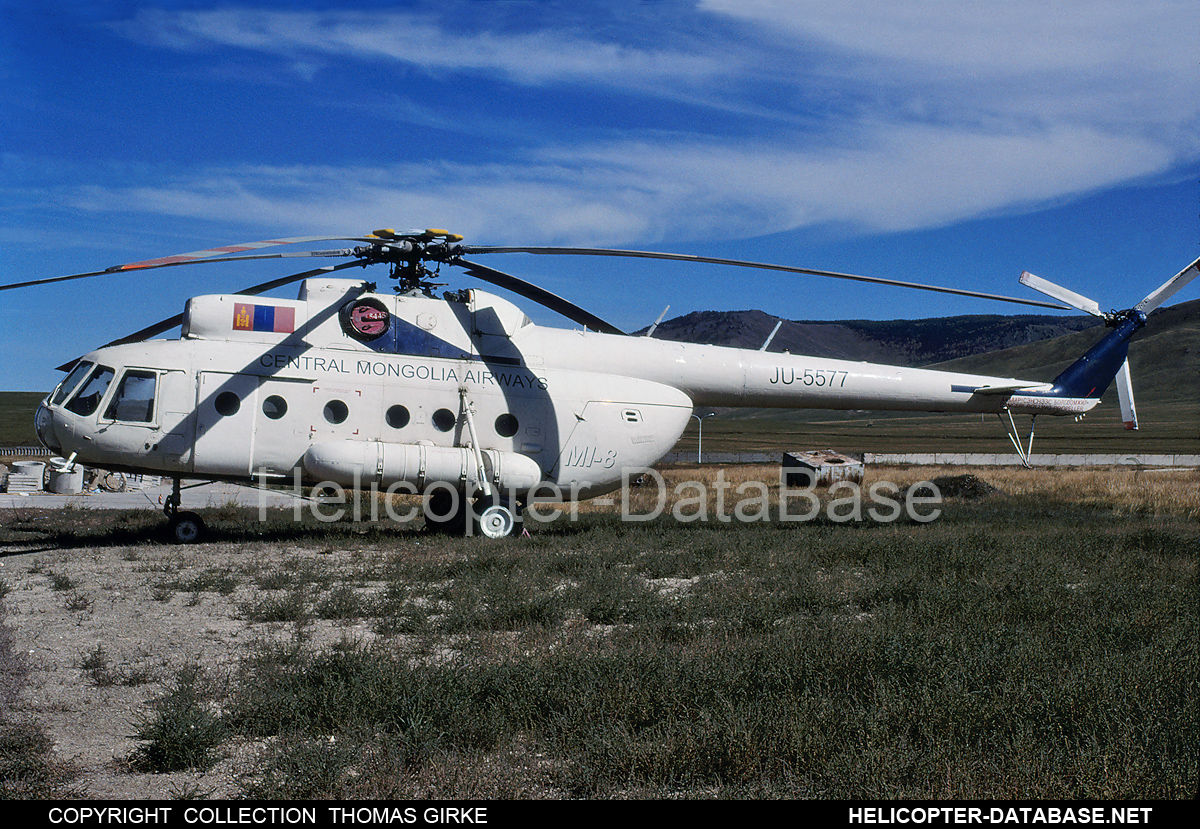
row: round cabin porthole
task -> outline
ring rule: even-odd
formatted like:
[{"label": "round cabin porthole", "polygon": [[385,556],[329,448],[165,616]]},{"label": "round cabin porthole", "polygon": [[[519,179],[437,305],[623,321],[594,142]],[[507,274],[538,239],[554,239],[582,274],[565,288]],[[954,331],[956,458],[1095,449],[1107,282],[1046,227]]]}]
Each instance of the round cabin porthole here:
[{"label": "round cabin porthole", "polygon": [[264,400],[262,408],[264,415],[268,418],[274,420],[282,418],[286,413],[288,409],[286,401],[281,397],[277,395],[271,395]]},{"label": "round cabin porthole", "polygon": [[214,401],[214,406],[218,414],[224,417],[229,417],[234,415],[240,410],[240,399],[234,392],[226,391],[217,395]]},{"label": "round cabin porthole", "polygon": [[434,412],[431,419],[433,424],[439,431],[446,432],[450,431],[454,426],[456,422],[456,416],[450,409],[442,408]]},{"label": "round cabin porthole", "polygon": [[514,436],[517,432],[519,428],[519,423],[516,417],[510,413],[504,413],[497,417],[495,424],[495,429],[498,435],[506,438]]},{"label": "round cabin porthole", "polygon": [[385,414],[385,420],[388,426],[395,429],[400,429],[407,425],[410,421],[410,412],[405,406],[397,404],[390,407]]},{"label": "round cabin porthole", "polygon": [[343,401],[335,399],[328,402],[324,407],[323,414],[326,421],[334,425],[343,423],[348,418],[348,407]]}]

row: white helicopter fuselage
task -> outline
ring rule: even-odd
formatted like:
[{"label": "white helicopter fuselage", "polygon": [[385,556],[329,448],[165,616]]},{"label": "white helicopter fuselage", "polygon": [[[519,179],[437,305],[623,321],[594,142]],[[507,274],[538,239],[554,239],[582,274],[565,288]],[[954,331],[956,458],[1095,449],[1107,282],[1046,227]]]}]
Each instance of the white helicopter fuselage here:
[{"label": "white helicopter fuselage", "polygon": [[675,446],[695,407],[759,407],[1077,414],[1093,407],[1098,399],[1039,396],[1050,384],[1028,381],[537,326],[505,299],[476,290],[438,299],[419,293],[395,296],[370,292],[357,280],[307,279],[296,301],[222,294],[189,300],[180,340],[154,340],[100,349],[86,356],[39,410],[37,425],[42,442],[81,463],[181,477],[324,481],[363,486],[407,483],[417,491],[436,481],[463,490],[494,488],[524,497],[539,487],[552,486],[567,498],[587,498],[619,487],[632,471],[647,468]]}]

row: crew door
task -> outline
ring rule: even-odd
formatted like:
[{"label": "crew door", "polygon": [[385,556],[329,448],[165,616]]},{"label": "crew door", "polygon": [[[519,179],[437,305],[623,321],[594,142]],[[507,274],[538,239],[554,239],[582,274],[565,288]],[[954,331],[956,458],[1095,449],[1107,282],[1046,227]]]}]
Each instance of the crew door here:
[{"label": "crew door", "polygon": [[252,475],[256,436],[256,413],[259,407],[259,376],[214,372],[201,372],[198,378],[196,432],[194,459],[194,472],[199,475],[246,477]]}]

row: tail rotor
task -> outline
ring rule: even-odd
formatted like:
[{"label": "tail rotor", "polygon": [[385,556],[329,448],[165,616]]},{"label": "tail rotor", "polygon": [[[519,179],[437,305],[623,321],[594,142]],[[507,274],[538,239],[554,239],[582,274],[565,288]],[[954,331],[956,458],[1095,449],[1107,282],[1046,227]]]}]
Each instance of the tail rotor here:
[{"label": "tail rotor", "polygon": [[[1097,302],[1047,280],[1025,271],[1020,276],[1021,283],[1079,310],[1104,319],[1109,327],[1117,328],[1132,320],[1136,324],[1130,327],[1130,334],[1145,323],[1147,316],[1164,302],[1200,275],[1200,259],[1197,259],[1150,294],[1132,308],[1122,311],[1103,312]],[[1115,376],[1122,421],[1126,430],[1136,430],[1138,426],[1128,358],[1117,369]]]}]

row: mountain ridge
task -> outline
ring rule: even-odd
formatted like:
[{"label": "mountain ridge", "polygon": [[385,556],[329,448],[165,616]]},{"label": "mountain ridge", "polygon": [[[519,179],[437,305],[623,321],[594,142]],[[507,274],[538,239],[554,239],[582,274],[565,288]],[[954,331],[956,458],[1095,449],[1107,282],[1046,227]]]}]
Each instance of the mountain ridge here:
[{"label": "mountain ridge", "polygon": [[966,315],[915,320],[843,320],[833,321],[787,320],[759,310],[736,311],[697,311],[659,323],[652,336],[658,339],[757,349],[765,342],[778,322],[779,327],[767,350],[803,354],[811,356],[909,366],[927,365],[1032,343],[1096,327],[1103,324],[1091,317],[1043,315]]}]

